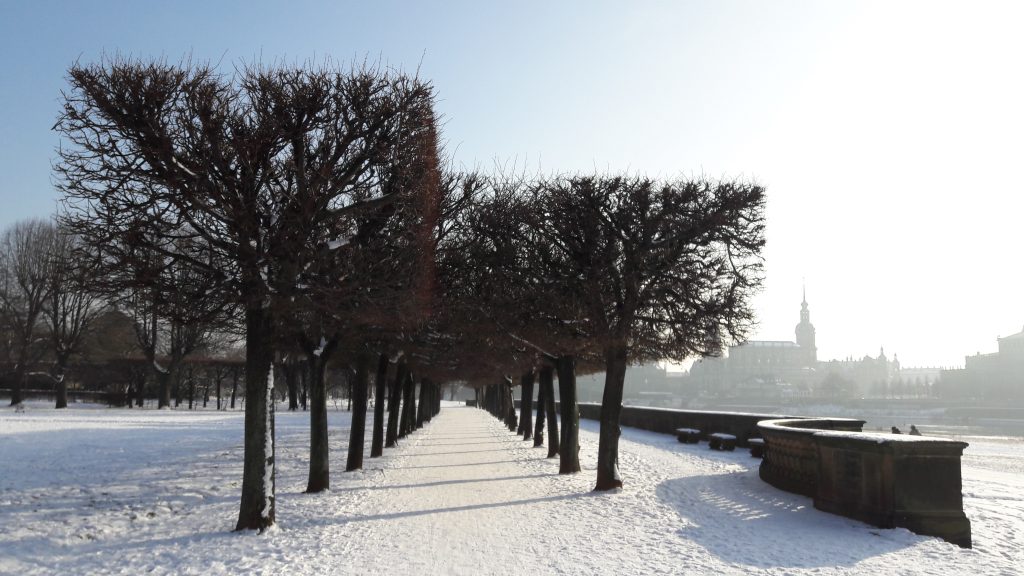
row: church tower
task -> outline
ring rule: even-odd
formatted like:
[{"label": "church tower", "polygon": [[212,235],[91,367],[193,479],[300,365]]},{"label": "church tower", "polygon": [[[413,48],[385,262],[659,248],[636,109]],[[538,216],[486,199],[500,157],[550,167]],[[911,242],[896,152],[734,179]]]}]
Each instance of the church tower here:
[{"label": "church tower", "polygon": [[803,295],[803,300],[801,305],[800,322],[795,329],[796,343],[801,347],[805,361],[808,365],[812,365],[817,362],[815,338],[815,329],[810,320],[810,316],[808,306],[806,299],[806,289],[804,286]]}]

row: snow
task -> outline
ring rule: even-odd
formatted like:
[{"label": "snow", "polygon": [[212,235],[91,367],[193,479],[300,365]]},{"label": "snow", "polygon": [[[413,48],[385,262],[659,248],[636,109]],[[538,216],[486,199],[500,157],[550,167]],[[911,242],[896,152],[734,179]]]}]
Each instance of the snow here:
[{"label": "snow", "polygon": [[931,444],[938,444],[949,443],[950,438],[941,438],[933,436],[921,436],[906,434],[895,434],[887,432],[859,432],[837,431],[822,431],[813,433],[814,436],[831,437],[839,437],[873,443],[882,444],[889,442]]},{"label": "snow", "polygon": [[196,177],[196,174],[181,163],[177,158],[172,155],[172,160],[175,165],[190,176],[194,178]]},{"label": "snow", "polygon": [[329,250],[335,250],[340,248],[350,243],[350,238],[346,237],[329,241],[327,244]]},{"label": "snow", "polygon": [[242,474],[242,412],[85,409],[79,404],[58,412],[45,403],[28,403],[24,414],[0,407],[0,569],[0,574],[599,574],[1016,574],[1024,563],[1024,439],[1001,437],[955,438],[970,442],[963,459],[965,510],[972,523],[975,549],[967,550],[901,529],[885,530],[815,510],[808,498],[780,491],[758,480],[757,461],[744,451],[719,452],[677,442],[676,437],[624,428],[618,461],[625,488],[607,493],[594,493],[598,423],[581,420],[581,474],[558,476],[557,462],[480,409],[448,406],[430,423],[354,473],[342,473],[347,452],[349,413],[329,411],[333,490],[319,494],[303,494],[308,468],[309,414],[276,411],[277,530],[233,533]]},{"label": "snow", "polygon": [[268,371],[266,390],[266,396],[264,453],[265,457],[263,483],[265,501],[261,515],[263,519],[271,518],[274,507],[275,480],[274,471],[275,464],[274,457],[274,414],[274,369],[272,364]]},{"label": "snow", "polygon": [[154,359],[152,363],[155,370],[160,373],[163,374],[168,374],[168,370],[164,367],[159,364],[157,360]]}]

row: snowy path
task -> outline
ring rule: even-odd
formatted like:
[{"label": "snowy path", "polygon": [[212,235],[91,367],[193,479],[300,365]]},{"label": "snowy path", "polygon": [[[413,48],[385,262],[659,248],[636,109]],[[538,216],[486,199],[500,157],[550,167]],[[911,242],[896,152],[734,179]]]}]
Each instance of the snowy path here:
[{"label": "snowy path", "polygon": [[528,552],[532,544],[522,540],[523,507],[540,505],[550,500],[572,496],[546,496],[540,480],[553,474],[532,472],[514,457],[513,446],[524,442],[502,428],[486,413],[473,409],[447,409],[441,418],[408,439],[401,465],[387,471],[387,481],[365,496],[361,507],[364,512],[346,521],[343,537],[362,544],[346,550],[346,561],[368,573],[393,573],[392,564],[395,558],[402,558],[403,572],[429,574],[480,574],[485,565],[498,572],[511,571],[520,563],[516,555]]},{"label": "snowy path", "polygon": [[[809,499],[775,490],[757,478],[756,463],[746,452],[720,453],[677,443],[673,437],[627,429],[622,440],[622,459],[628,487],[619,493],[592,493],[597,423],[582,421],[581,475],[558,476],[556,460],[545,459],[546,449],[535,449],[482,410],[449,407],[427,427],[409,438],[373,488],[365,491],[349,517],[330,531],[329,541],[346,543],[341,547],[326,546],[310,563],[323,566],[346,566],[354,574],[394,574],[395,565],[404,573],[441,574],[795,574],[1016,574],[1023,555],[1014,541],[1022,533],[1020,506],[1000,519],[994,543],[978,538],[979,549],[965,551],[933,538],[924,538],[903,530],[880,530],[855,521],[813,510]],[[1002,506],[1001,497],[984,507]]]},{"label": "snowy path", "polygon": [[479,409],[447,406],[433,421],[354,473],[343,473],[350,419],[346,412],[330,411],[332,491],[304,495],[309,441],[307,414],[280,412],[277,417],[278,528],[265,535],[233,533],[241,466],[241,413],[95,410],[0,412],[0,574],[287,574],[473,574],[545,575],[550,574],[911,574],[956,575],[1019,574],[1024,561],[1024,440],[980,438],[964,458],[965,509],[973,524],[975,549],[966,550],[903,530],[882,530],[813,509],[810,499],[776,490],[757,479],[757,462],[744,451],[719,454],[702,445],[682,445],[669,436],[624,428],[619,455],[626,486],[616,493],[593,494],[597,423],[581,421],[581,475],[558,476],[556,462]]}]

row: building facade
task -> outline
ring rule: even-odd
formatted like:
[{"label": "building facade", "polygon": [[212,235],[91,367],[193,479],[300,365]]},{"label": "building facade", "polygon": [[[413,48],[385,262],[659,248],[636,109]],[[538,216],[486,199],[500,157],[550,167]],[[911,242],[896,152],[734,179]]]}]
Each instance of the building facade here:
[{"label": "building facade", "polygon": [[701,394],[715,397],[775,400],[804,397],[846,398],[888,395],[892,383],[900,379],[900,365],[897,358],[889,359],[883,349],[876,359],[868,356],[858,359],[819,361],[817,357],[816,330],[811,322],[809,307],[804,290],[798,323],[795,328],[795,341],[777,341],[755,340],[729,347],[726,357],[706,358],[695,363],[689,374],[690,385]]},{"label": "building facade", "polygon": [[1016,405],[1024,404],[1024,330],[1018,333],[997,339],[998,351],[994,353],[966,356],[964,369],[942,370],[937,386],[939,395],[949,398],[958,398],[1005,402],[1010,402]]}]

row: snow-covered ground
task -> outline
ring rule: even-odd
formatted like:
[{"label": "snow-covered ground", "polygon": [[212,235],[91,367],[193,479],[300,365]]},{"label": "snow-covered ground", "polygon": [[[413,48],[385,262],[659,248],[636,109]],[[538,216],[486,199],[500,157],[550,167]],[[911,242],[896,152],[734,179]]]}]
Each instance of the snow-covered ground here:
[{"label": "snow-covered ground", "polygon": [[968,550],[900,529],[884,530],[814,510],[810,499],[778,491],[757,479],[757,463],[744,451],[721,453],[678,443],[671,437],[626,428],[621,445],[621,467],[627,487],[614,494],[592,494],[598,424],[582,421],[580,475],[558,476],[557,462],[509,432],[486,413],[472,408],[446,407],[434,421],[356,473],[344,473],[349,414],[331,410],[332,491],[321,495],[304,495],[308,446],[308,414],[278,412],[278,528],[266,534],[234,533],[241,476],[242,414],[237,413],[74,408],[59,412],[37,404],[22,413],[0,408],[0,574],[517,574],[1020,574],[1024,563],[1024,442],[1019,438],[973,438],[963,461],[965,507],[974,532],[974,549]]}]

